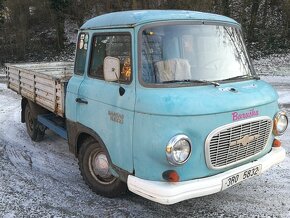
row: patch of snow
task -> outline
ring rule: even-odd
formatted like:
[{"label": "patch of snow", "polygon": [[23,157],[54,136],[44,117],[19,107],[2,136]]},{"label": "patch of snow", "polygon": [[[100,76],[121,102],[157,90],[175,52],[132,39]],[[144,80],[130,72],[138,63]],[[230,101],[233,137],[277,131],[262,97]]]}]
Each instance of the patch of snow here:
[{"label": "patch of snow", "polygon": [[1,65],[0,68],[0,82],[3,81],[1,82],[5,81],[6,77],[5,73],[4,72],[4,68],[1,68]]},{"label": "patch of snow", "polygon": [[4,214],[3,218],[15,218],[15,216],[16,218],[15,213],[11,212],[10,213]]},{"label": "patch of snow", "polygon": [[76,23],[71,21],[72,20],[66,19],[65,22],[65,35],[67,39],[67,43],[71,44],[71,43],[75,44],[77,40],[77,36],[78,30],[79,29]]},{"label": "patch of snow", "polygon": [[257,60],[252,60],[253,64],[256,71],[259,75],[281,76],[290,76],[290,53],[286,54],[275,54],[264,57]]},{"label": "patch of snow", "polygon": [[[286,84],[284,85],[290,84],[290,76],[273,76],[269,75],[263,76],[262,74],[261,79],[265,80],[270,83],[275,84]],[[289,67],[289,71],[290,73],[290,65]],[[287,72],[288,72],[288,71],[284,71]]]},{"label": "patch of snow", "polygon": [[[261,79],[264,80],[273,85],[273,87],[277,90],[279,97],[279,104],[284,105],[290,105],[290,76],[261,76]],[[289,69],[290,71],[290,68]]]}]

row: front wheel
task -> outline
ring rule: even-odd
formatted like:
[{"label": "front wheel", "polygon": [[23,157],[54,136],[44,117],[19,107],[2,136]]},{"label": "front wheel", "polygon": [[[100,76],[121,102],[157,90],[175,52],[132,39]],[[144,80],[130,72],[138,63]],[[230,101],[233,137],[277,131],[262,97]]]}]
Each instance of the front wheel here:
[{"label": "front wheel", "polygon": [[44,137],[45,133],[45,129],[37,120],[33,115],[30,107],[28,103],[25,107],[25,121],[28,134],[34,142],[35,141],[41,141]]},{"label": "front wheel", "polygon": [[78,159],[79,159],[79,165],[82,177],[90,188],[96,193],[103,196],[108,197],[117,197],[126,192],[127,188],[126,184],[118,178],[111,174],[110,169],[110,165],[108,155],[106,151],[95,141],[91,139],[85,141],[81,147]]}]

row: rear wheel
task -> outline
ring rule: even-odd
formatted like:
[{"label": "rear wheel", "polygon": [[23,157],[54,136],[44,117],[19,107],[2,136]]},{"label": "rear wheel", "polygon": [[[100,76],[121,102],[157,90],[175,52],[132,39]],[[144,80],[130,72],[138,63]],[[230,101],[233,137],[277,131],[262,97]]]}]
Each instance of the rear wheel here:
[{"label": "rear wheel", "polygon": [[84,142],[80,150],[79,157],[79,165],[82,176],[90,188],[96,193],[103,196],[108,197],[116,197],[126,192],[127,188],[126,184],[116,177],[110,172],[110,165],[109,158],[107,153],[95,140],[89,139]]},{"label": "rear wheel", "polygon": [[45,134],[45,129],[43,125],[39,123],[35,117],[33,115],[30,107],[29,104],[26,104],[25,109],[25,121],[28,134],[34,142],[35,141],[41,141],[43,138]]}]

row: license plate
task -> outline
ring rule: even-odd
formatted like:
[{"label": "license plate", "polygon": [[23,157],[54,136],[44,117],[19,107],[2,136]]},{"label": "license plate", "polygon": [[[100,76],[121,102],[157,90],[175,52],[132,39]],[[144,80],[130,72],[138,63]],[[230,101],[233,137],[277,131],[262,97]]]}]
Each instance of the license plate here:
[{"label": "license plate", "polygon": [[222,180],[222,190],[224,190],[243,181],[247,179],[261,174],[262,165],[258,165],[258,166],[253,167],[236,174],[233,175],[227,178]]}]

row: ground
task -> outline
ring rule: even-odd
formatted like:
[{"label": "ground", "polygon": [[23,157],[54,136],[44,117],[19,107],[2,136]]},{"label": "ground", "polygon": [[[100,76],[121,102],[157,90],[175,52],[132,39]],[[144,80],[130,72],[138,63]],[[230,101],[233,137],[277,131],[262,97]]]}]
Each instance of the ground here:
[{"label": "ground", "polygon": [[[212,195],[189,200],[170,206],[161,205],[147,200],[131,193],[116,199],[110,199],[98,196],[89,189],[80,176],[77,160],[69,151],[66,141],[51,132],[47,131],[44,141],[37,143],[31,141],[27,134],[25,124],[20,123],[20,96],[6,88],[5,83],[0,83],[0,208],[0,217],[8,218],[13,217],[176,217],[290,217],[290,129],[280,138],[287,152],[287,158],[280,164],[273,167],[268,171],[260,176],[252,178],[222,192]],[[280,106],[290,113],[290,66],[286,74],[277,73],[281,70],[278,63],[271,63],[279,69],[270,75],[276,75],[271,77],[265,73],[262,79],[267,80],[277,89],[280,97]],[[258,72],[266,66],[255,63]],[[267,65],[268,61],[262,60],[261,62]],[[273,66],[267,67],[268,70],[273,70]],[[290,61],[280,64],[287,65]]]}]

